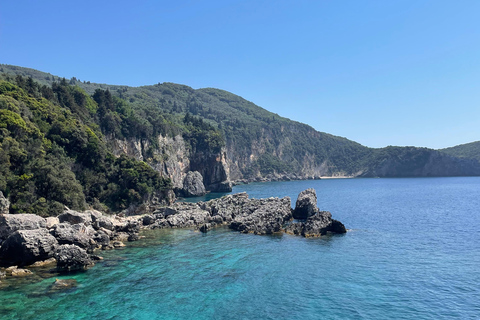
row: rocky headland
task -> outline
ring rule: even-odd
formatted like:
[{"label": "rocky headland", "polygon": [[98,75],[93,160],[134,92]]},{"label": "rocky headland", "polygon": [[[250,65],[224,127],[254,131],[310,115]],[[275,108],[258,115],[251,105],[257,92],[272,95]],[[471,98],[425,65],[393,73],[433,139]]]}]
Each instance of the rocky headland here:
[{"label": "rocky headland", "polygon": [[190,203],[177,202],[170,206],[158,207],[149,214],[131,216],[107,215],[95,210],[79,212],[66,208],[60,216],[44,218],[33,214],[0,214],[0,277],[13,276],[29,276],[31,267],[50,265],[56,265],[57,272],[68,272],[82,270],[94,265],[96,261],[102,259],[97,254],[99,250],[107,250],[123,247],[125,241],[134,241],[139,239],[140,229],[185,228],[193,228],[205,233],[218,226],[227,226],[231,229],[244,233],[251,233],[261,235],[283,232],[306,237],[316,237],[330,233],[346,233],[346,228],[342,223],[333,219],[329,211],[320,211],[317,206],[317,197],[314,189],[308,189],[301,192],[292,211],[290,198],[250,199],[246,193],[233,194],[206,202]]}]

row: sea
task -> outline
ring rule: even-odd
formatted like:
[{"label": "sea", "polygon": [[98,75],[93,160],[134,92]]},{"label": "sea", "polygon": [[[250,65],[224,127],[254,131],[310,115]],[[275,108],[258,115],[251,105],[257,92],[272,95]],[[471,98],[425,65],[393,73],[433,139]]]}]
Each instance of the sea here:
[{"label": "sea", "polygon": [[[45,274],[35,280],[13,282],[0,288],[0,319],[284,319],[480,319],[480,177],[453,177],[448,178],[338,179],[257,183],[235,186],[233,192],[247,192],[251,198],[291,197],[293,207],[299,192],[310,187],[316,189],[319,209],[330,211],[334,218],[344,223],[348,229],[347,234],[308,238],[283,234],[263,236],[239,233],[225,228],[218,228],[205,234],[192,230],[157,230],[145,232],[143,239],[130,243],[122,250],[99,252],[105,258],[88,271],[67,275]],[[54,279],[76,279],[76,286],[65,290],[53,290]],[[204,197],[190,200],[195,201],[208,199]],[[221,194],[209,194],[209,199]]]}]

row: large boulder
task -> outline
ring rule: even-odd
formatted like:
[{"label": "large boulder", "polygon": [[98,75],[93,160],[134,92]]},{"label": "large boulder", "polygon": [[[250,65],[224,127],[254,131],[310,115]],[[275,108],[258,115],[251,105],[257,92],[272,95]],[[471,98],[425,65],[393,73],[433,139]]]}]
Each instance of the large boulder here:
[{"label": "large boulder", "polygon": [[8,214],[9,212],[10,203],[8,199],[4,197],[3,193],[0,190],[0,214]]},{"label": "large boulder", "polygon": [[206,194],[206,190],[203,182],[203,178],[201,174],[197,171],[189,171],[184,179],[182,192],[184,196],[188,197],[192,197],[201,196]]},{"label": "large boulder", "polygon": [[331,218],[331,213],[327,211],[321,211],[316,214],[310,217],[304,221],[290,224],[285,229],[286,232],[291,234],[298,235],[302,235],[306,237],[319,237],[328,233],[328,232],[341,234],[346,233],[346,229],[344,225],[340,222]]},{"label": "large boulder", "polygon": [[67,222],[71,224],[78,224],[91,225],[92,223],[92,216],[90,212],[86,213],[83,213],[72,210],[66,210],[66,211],[58,216],[60,223]]},{"label": "large boulder", "polygon": [[39,216],[32,214],[5,214],[0,216],[0,240],[4,240],[16,231],[21,230],[30,230],[42,228],[45,228],[47,224],[45,219]]},{"label": "large boulder", "polygon": [[56,225],[52,228],[50,232],[57,240],[59,244],[73,244],[85,249],[94,249],[95,245],[95,241],[91,242],[95,236],[95,230],[90,226],[86,226],[83,224],[77,224],[61,223]]},{"label": "large boulder", "polygon": [[66,244],[58,247],[55,254],[55,257],[57,261],[57,268],[61,271],[70,271],[83,270],[90,266],[94,264],[90,257],[85,250],[75,245],[71,244]]},{"label": "large boulder", "polygon": [[297,199],[295,208],[293,212],[293,219],[299,219],[303,220],[318,213],[319,211],[317,204],[317,200],[316,191],[311,188],[306,190],[305,190],[300,193]]},{"label": "large boulder", "polygon": [[34,230],[21,230],[17,231],[8,237],[2,244],[0,251],[0,263],[3,265],[29,265],[37,261],[45,260],[53,256],[58,245],[57,240],[45,229],[36,229]]}]

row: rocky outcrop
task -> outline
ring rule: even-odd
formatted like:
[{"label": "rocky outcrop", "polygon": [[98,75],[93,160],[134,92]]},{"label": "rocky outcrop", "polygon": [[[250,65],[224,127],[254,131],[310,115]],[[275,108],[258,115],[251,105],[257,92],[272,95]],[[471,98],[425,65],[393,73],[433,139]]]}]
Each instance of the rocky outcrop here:
[{"label": "rocky outcrop", "polygon": [[311,188],[301,192],[298,197],[296,203],[295,208],[293,212],[293,219],[306,219],[318,213],[319,211],[317,204],[317,200],[316,191]]},{"label": "rocky outcrop", "polygon": [[282,231],[285,222],[291,219],[291,204],[289,196],[281,199],[275,198],[252,200],[241,210],[241,214],[235,216],[229,226],[230,228],[244,233],[265,234],[270,234]]},{"label": "rocky outcrop", "polygon": [[93,261],[85,250],[75,245],[71,244],[66,244],[58,247],[55,253],[55,257],[57,261],[57,268],[61,271],[70,271],[83,270],[90,266],[93,266]]},{"label": "rocky outcrop", "polygon": [[92,251],[96,246],[96,242],[94,241],[95,237],[95,230],[90,226],[86,226],[84,223],[78,224],[61,223],[56,225],[52,228],[50,232],[57,240],[59,244],[73,244],[78,246],[86,250]]},{"label": "rocky outcrop", "polygon": [[189,171],[186,175],[184,179],[183,184],[182,195],[186,197],[193,197],[205,195],[206,193],[205,187],[203,183],[203,178],[201,174],[197,171]]},{"label": "rocky outcrop", "polygon": [[21,230],[30,230],[42,228],[46,228],[46,220],[39,216],[32,214],[5,214],[0,216],[0,242],[8,238],[12,234],[16,231]]},{"label": "rocky outcrop", "polygon": [[326,211],[321,211],[303,221],[290,224],[285,229],[287,233],[297,235],[301,235],[307,237],[316,237],[327,234],[328,231],[333,231],[332,224],[331,212]]},{"label": "rocky outcrop", "polygon": [[37,261],[45,260],[53,256],[58,245],[57,240],[45,229],[37,229],[33,230],[21,230],[17,231],[8,237],[2,244],[0,248],[0,264],[9,266],[14,265],[29,265]]},{"label": "rocky outcrop", "polygon": [[339,222],[332,219],[329,212],[319,210],[316,204],[316,195],[315,190],[309,189],[302,192],[299,196],[296,208],[299,215],[309,218],[299,222],[291,222],[292,216],[291,202],[289,197],[282,198],[254,199],[249,199],[246,193],[233,194],[206,202],[192,203],[178,203],[155,211],[153,215],[142,217],[143,227],[148,228],[178,228],[193,227],[197,228],[202,232],[207,232],[218,225],[225,225],[234,230],[246,233],[263,234],[270,234],[284,231],[288,233],[307,237],[324,235],[329,232],[334,233],[344,233],[347,229]]},{"label": "rocky outcrop", "polygon": [[83,213],[72,210],[66,210],[66,211],[58,216],[59,222],[61,223],[78,224],[91,225],[93,220],[91,215],[88,211]]},{"label": "rocky outcrop", "polygon": [[8,214],[9,212],[10,203],[8,199],[4,197],[3,193],[0,190],[0,214]]},{"label": "rocky outcrop", "polygon": [[[127,218],[107,216],[96,210],[89,210],[82,212],[67,209],[60,216],[48,218],[48,224],[46,219],[30,214],[0,215],[0,233],[5,238],[0,248],[0,265],[7,266],[22,265],[30,265],[40,262],[57,255],[57,249],[61,247],[61,255],[64,261],[60,263],[60,269],[73,270],[83,263],[84,252],[88,255],[93,253],[95,249],[111,249],[122,246],[122,241],[133,241],[139,238],[138,234],[141,224],[138,218]],[[83,258],[71,265],[67,264],[69,258],[75,259],[79,257]],[[69,248],[73,250],[71,254],[65,253]],[[83,250],[78,252],[77,248]]]}]

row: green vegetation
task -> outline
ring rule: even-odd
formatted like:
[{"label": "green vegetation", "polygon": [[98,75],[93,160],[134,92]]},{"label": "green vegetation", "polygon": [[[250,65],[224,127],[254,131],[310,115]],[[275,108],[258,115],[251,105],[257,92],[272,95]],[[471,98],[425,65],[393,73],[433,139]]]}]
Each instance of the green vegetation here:
[{"label": "green vegetation", "polygon": [[[369,148],[344,138],[317,131],[307,125],[289,120],[259,107],[243,98],[222,90],[209,88],[195,90],[187,86],[170,83],[159,83],[151,86],[133,87],[92,83],[73,78],[68,81],[49,74],[30,69],[0,64],[0,71],[5,73],[4,78],[21,75],[30,77],[44,85],[32,90],[31,78],[23,78],[22,82],[16,81],[21,88],[32,97],[46,99],[65,108],[74,115],[74,119],[59,120],[54,130],[49,129],[53,122],[45,120],[35,122],[33,127],[20,112],[21,119],[9,113],[1,114],[5,126],[29,136],[37,129],[44,134],[46,141],[62,148],[75,167],[79,162],[85,167],[94,166],[91,155],[82,156],[102,143],[102,136],[111,136],[120,139],[127,138],[148,139],[152,150],[156,148],[156,135],[171,136],[182,135],[192,153],[202,152],[216,154],[225,149],[229,158],[240,170],[231,170],[232,179],[251,178],[273,174],[290,174],[301,177],[306,168],[321,168],[325,175],[338,174],[357,176],[415,176],[427,174],[442,175],[480,175],[480,165],[476,162],[468,161],[480,153],[472,146],[462,151],[445,149],[440,153],[432,149],[409,147],[389,147],[378,149]],[[92,203],[93,199],[100,199],[102,192],[90,193],[89,178],[82,178],[77,169],[76,176],[84,188],[87,202]],[[90,131],[74,128],[72,121],[76,121],[88,127]],[[144,157],[154,159],[148,152]],[[432,166],[440,169],[433,171]],[[109,159],[104,154],[102,159]],[[64,96],[72,96],[71,100]]]},{"label": "green vegetation", "polygon": [[480,141],[475,141],[477,142],[473,142],[456,146],[439,150],[440,151],[449,155],[457,157],[462,158],[472,159],[480,162]]},{"label": "green vegetation", "polygon": [[[171,189],[171,183],[146,164],[126,157],[114,158],[105,142],[103,134],[114,134],[123,137],[139,136],[143,137],[152,134],[147,130],[154,125],[135,115],[127,103],[118,98],[113,98],[108,91],[99,91],[92,97],[78,87],[71,86],[64,80],[51,86],[41,85],[29,78],[16,76],[15,80],[0,81],[0,190],[11,199],[11,212],[29,212],[45,216],[59,214],[65,205],[74,209],[83,209],[88,205],[116,211],[126,208],[131,204],[140,203],[144,197],[153,192]],[[156,127],[152,132],[161,132],[169,129],[166,120]]]}]

